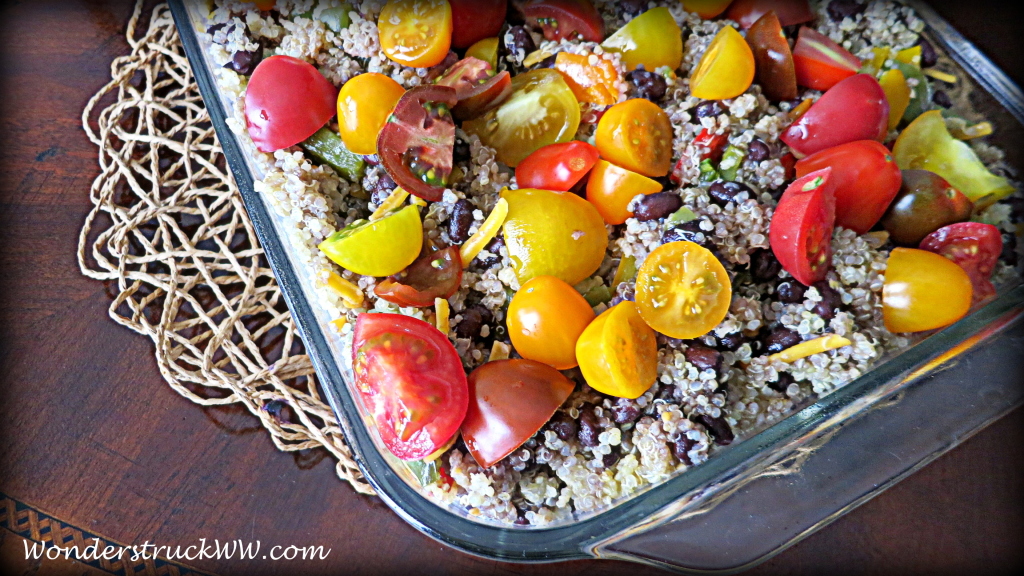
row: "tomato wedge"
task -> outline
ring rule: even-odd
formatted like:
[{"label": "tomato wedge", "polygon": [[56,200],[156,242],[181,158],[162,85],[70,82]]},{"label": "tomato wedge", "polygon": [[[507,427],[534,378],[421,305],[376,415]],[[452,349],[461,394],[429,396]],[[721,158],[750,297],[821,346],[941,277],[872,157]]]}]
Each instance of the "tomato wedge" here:
[{"label": "tomato wedge", "polygon": [[748,29],[767,12],[775,11],[782,26],[789,26],[814,20],[814,13],[811,8],[808,0],[735,0],[730,6],[724,17],[736,21],[744,29]]},{"label": "tomato wedge", "polygon": [[250,79],[245,94],[245,113],[248,132],[258,150],[268,153],[295,145],[310,137],[334,116],[338,90],[311,64],[293,57],[280,55],[265,59],[257,66]]},{"label": "tomato wedge", "polygon": [[445,335],[424,321],[404,315],[381,313],[364,313],[359,316],[355,326],[353,348],[353,383],[385,446],[397,457],[403,460],[418,460],[430,455],[444,445],[457,431],[465,418],[469,402],[468,384],[460,357]]},{"label": "tomato wedge", "polygon": [[589,0],[528,0],[519,7],[528,24],[541,27],[546,39],[556,41],[564,39],[574,39],[576,35],[582,36],[584,40],[601,43],[604,38],[604,20]]},{"label": "tomato wedge", "polygon": [[856,74],[863,64],[859,59],[825,35],[810,27],[805,26],[800,29],[792,54],[795,66],[796,80],[799,85],[822,91],[827,90],[846,78]]},{"label": "tomato wedge", "polygon": [[840,82],[826,92],[796,121],[780,137],[800,158],[834,146],[858,140],[873,140],[882,141],[887,133],[889,114],[889,106],[884,92],[876,79],[868,74],[857,74]]},{"label": "tomato wedge", "polygon": [[797,179],[785,191],[780,199],[770,224],[769,237],[771,249],[784,269],[798,281],[807,286],[825,279],[831,263],[832,248],[831,244],[835,218],[835,183],[831,168],[824,168]]},{"label": "tomato wedge", "polygon": [[452,168],[455,133],[455,125],[449,110],[457,103],[456,90],[446,86],[418,86],[407,91],[399,101],[388,122],[384,125],[378,138],[378,153],[386,171],[398,185],[412,194],[429,201],[437,201],[441,199]]},{"label": "tomato wedge", "polygon": [[585,142],[575,140],[565,143],[558,143],[545,146],[532,153],[517,166],[515,172],[518,188],[535,188],[556,191],[569,191],[587,174],[598,160],[599,152],[595,147]]},{"label": "tomato wedge", "polygon": [[452,17],[452,30],[451,43],[452,47],[462,49],[467,48],[482,39],[495,36],[500,32],[505,20],[507,5],[507,0],[447,0],[451,7]]},{"label": "tomato wedge", "polygon": [[456,119],[463,120],[475,117],[500,104],[512,91],[510,74],[506,71],[495,74],[489,62],[469,56],[457,62],[436,80],[435,84],[455,89],[458,103],[452,110]]},{"label": "tomato wedge", "polygon": [[747,32],[746,39],[752,50],[756,64],[756,80],[761,86],[766,97],[774,101],[791,100],[797,98],[797,77],[795,71],[794,58],[775,11],[768,11],[755,22]]},{"label": "tomato wedge", "polygon": [[984,301],[996,294],[995,288],[991,281],[991,276],[999,259],[1003,245],[1001,233],[994,225],[975,222],[961,222],[942,227],[929,235],[920,243],[920,249],[939,254],[958,264],[967,273],[973,287],[973,303]]},{"label": "tomato wedge", "polygon": [[643,98],[633,98],[613,106],[606,111],[599,121],[595,135],[595,143],[603,158],[613,163],[635,172],[654,178],[667,175],[671,167],[673,129],[670,119],[661,107]]},{"label": "tomato wedge", "polygon": [[435,298],[447,299],[457,291],[461,282],[463,267],[459,247],[453,246],[421,256],[407,268],[398,274],[390,277],[377,284],[374,291],[377,296],[400,306],[407,307],[426,307],[434,305]]}]

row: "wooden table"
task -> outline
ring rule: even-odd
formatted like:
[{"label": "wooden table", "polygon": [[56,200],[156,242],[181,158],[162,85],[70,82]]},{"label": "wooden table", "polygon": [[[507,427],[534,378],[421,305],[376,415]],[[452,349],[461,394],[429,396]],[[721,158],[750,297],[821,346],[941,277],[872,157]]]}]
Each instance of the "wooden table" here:
[{"label": "wooden table", "polygon": [[[613,562],[587,561],[556,565],[522,566],[492,562],[454,552],[416,532],[376,499],[356,495],[316,453],[294,456],[278,452],[251,417],[235,409],[200,409],[170,391],[155,368],[149,341],[114,324],[106,315],[110,297],[102,284],[80,276],[75,261],[75,241],[87,209],[89,185],[97,173],[96,150],[81,131],[79,116],[88,97],[108,79],[110,60],[128,50],[122,34],[131,8],[126,2],[46,2],[7,3],[0,11],[3,77],[0,228],[0,325],[3,331],[0,350],[0,524],[96,535],[120,543],[192,544],[200,538],[260,540],[266,545],[321,545],[333,551],[324,561],[200,561],[196,569],[223,574],[363,573],[612,574],[628,568],[634,574],[655,574],[656,569]],[[1024,515],[1021,510],[1024,411],[1018,410],[892,489],[754,571],[759,573],[993,570],[1024,564]],[[940,10],[1019,81],[1024,63],[1018,51],[1021,26],[1008,7],[984,13],[970,6],[947,6]],[[0,563],[28,573],[98,574],[97,569],[66,561],[25,561],[23,540],[11,531],[0,530]]]}]

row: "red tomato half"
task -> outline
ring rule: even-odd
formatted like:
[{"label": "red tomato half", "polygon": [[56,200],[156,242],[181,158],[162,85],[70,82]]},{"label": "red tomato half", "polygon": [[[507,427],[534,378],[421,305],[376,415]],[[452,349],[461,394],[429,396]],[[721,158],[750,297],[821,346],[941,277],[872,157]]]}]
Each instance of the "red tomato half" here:
[{"label": "red tomato half", "polygon": [[875,140],[862,140],[841,145],[818,152],[797,162],[795,167],[797,178],[827,167],[832,169],[832,178],[835,182],[836,211],[835,224],[853,230],[860,234],[867,232],[879,221],[900,189],[902,178],[901,172],[890,152],[885,146]]},{"label": "red tomato half", "polygon": [[459,248],[455,246],[421,256],[402,272],[378,283],[374,290],[377,296],[400,306],[423,307],[433,306],[435,298],[449,299],[458,289],[461,282],[463,268]]},{"label": "red tomato half", "polygon": [[884,92],[876,79],[868,74],[857,74],[840,82],[826,92],[797,120],[780,137],[800,158],[834,146],[858,140],[873,140],[882,141],[887,133],[889,106]]},{"label": "red tomato half", "polygon": [[602,42],[604,38],[604,20],[589,0],[526,0],[521,6],[522,13],[529,23],[540,26],[546,39],[557,41],[564,39],[574,39],[577,34],[587,41]]},{"label": "red tomato half", "polygon": [[974,222],[962,222],[945,226],[932,233],[921,242],[920,249],[940,254],[958,264],[969,276],[973,289],[973,304],[985,300],[995,295],[996,291],[990,279],[1002,251],[1002,238],[998,229],[993,225]]},{"label": "red tomato half", "polygon": [[264,60],[257,66],[248,83],[245,95],[245,113],[248,132],[259,151],[271,152],[292,146],[305,140],[322,127],[335,115],[338,89],[309,63],[289,56],[274,56]]},{"label": "red tomato half", "polygon": [[445,335],[424,321],[404,315],[381,313],[362,313],[355,326],[353,349],[354,385],[384,444],[397,457],[404,460],[421,459],[435,452],[455,434],[466,415],[469,399],[467,380],[460,357]]},{"label": "red tomato half", "polygon": [[542,427],[573,391],[575,385],[557,370],[540,362],[523,359],[514,359],[487,362],[472,372],[469,378],[469,407],[461,429],[464,442],[478,464],[486,468],[492,466],[519,447]]},{"label": "red tomato half", "polygon": [[735,0],[730,6],[725,15],[727,19],[736,21],[744,29],[750,28],[761,16],[770,11],[775,11],[782,26],[788,26],[808,22],[814,19],[814,14],[807,0]]},{"label": "red tomato half", "polygon": [[807,175],[794,181],[782,195],[770,223],[769,240],[773,252],[785,270],[801,283],[808,286],[825,279],[830,265],[832,252],[831,243],[835,217],[835,184],[830,167]]},{"label": "red tomato half", "polygon": [[774,11],[769,11],[759,18],[749,29],[746,38],[754,55],[756,64],[756,80],[761,86],[766,97],[774,101],[791,100],[797,97],[797,83],[794,66],[794,59],[778,18]]},{"label": "red tomato half", "polygon": [[462,49],[467,48],[476,42],[485,38],[497,36],[505,20],[507,5],[507,0],[448,0],[452,10],[452,36],[451,43],[452,47]]},{"label": "red tomato half", "polygon": [[455,88],[458,103],[453,110],[455,117],[461,120],[475,117],[501,103],[512,91],[510,74],[505,70],[496,75],[489,63],[474,57],[466,57],[453,65],[434,82],[438,85]]},{"label": "red tomato half", "polygon": [[810,27],[805,26],[800,29],[797,42],[794,47],[793,54],[797,83],[802,86],[824,91],[831,88],[844,79],[856,74],[862,64],[858,58],[825,35]]},{"label": "red tomato half", "polygon": [[455,89],[448,86],[417,86],[407,91],[398,102],[394,111],[378,136],[377,148],[383,166],[397,184],[412,194],[429,201],[437,201],[441,199],[452,168],[455,133],[455,126],[450,111],[457,101]]},{"label": "red tomato half", "polygon": [[585,142],[575,140],[565,143],[557,143],[542,147],[528,156],[516,167],[515,174],[519,188],[535,188],[556,191],[568,191],[582,179],[591,169],[599,158],[599,152],[595,147]]}]

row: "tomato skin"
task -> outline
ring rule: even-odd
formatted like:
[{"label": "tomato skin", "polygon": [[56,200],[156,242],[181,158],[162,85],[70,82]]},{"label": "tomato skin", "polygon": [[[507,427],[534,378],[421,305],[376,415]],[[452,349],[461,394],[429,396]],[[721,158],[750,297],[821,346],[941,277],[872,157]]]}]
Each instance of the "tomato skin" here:
[{"label": "tomato skin", "polygon": [[[581,35],[584,40],[601,43],[604,38],[604,20],[589,0],[528,0],[521,5],[521,11],[528,22],[540,25],[547,40],[558,41],[564,39],[574,39],[576,34]],[[546,24],[540,20],[554,21],[555,25]]]},{"label": "tomato skin", "polygon": [[572,393],[574,386],[564,375],[546,364],[526,359],[513,359],[487,362],[473,371],[469,377],[469,405],[461,430],[466,447],[480,466],[489,468],[514,451],[539,430]]},{"label": "tomato skin", "polygon": [[782,26],[788,26],[808,22],[814,19],[814,14],[807,0],[735,0],[729,7],[725,15],[727,19],[733,20],[740,24],[741,28],[748,29],[762,16],[769,11],[775,11]]},{"label": "tomato skin", "polygon": [[884,92],[876,79],[868,74],[857,74],[840,82],[826,92],[797,120],[779,138],[788,145],[799,158],[834,146],[858,140],[876,140],[881,142],[887,133],[889,107]]},{"label": "tomato skin", "polygon": [[800,29],[797,42],[792,53],[795,66],[796,81],[801,86],[824,91],[830,89],[841,81],[856,74],[861,67],[861,63],[858,58],[823,34],[810,27],[805,26]]},{"label": "tomato skin", "polygon": [[958,265],[945,257],[923,250],[908,248],[895,248],[889,255],[882,293],[883,319],[886,327],[890,332],[899,333],[920,332],[944,327],[955,322],[964,316],[970,308],[972,300],[972,283],[966,272]]},{"label": "tomato skin", "polygon": [[729,6],[732,0],[683,0],[682,4],[686,11],[697,13],[703,19],[712,19],[722,14]]},{"label": "tomato skin", "polygon": [[355,222],[336,232],[319,244],[318,248],[330,259],[338,265],[359,275],[381,277],[399,273],[414,262],[421,251],[423,243],[422,222],[417,207],[409,205],[372,222],[363,220]]},{"label": "tomato skin", "polygon": [[353,385],[386,447],[401,460],[418,460],[430,455],[447,442],[459,428],[465,417],[469,403],[468,384],[460,357],[445,335],[424,321],[400,314],[364,313],[357,318],[353,344]]},{"label": "tomato skin", "polygon": [[797,97],[797,79],[795,70],[794,59],[778,18],[774,11],[768,11],[749,28],[746,39],[752,50],[756,65],[756,82],[761,85],[766,97],[773,101],[791,100]]},{"label": "tomato skin", "polygon": [[784,269],[802,284],[809,286],[824,279],[831,264],[832,248],[831,244],[835,218],[835,180],[832,175],[832,168],[825,168],[796,179],[785,191],[780,199],[770,223],[769,238],[771,249]]},{"label": "tomato skin", "polygon": [[797,162],[795,167],[798,178],[826,167],[832,168],[832,178],[835,182],[835,224],[862,234],[870,230],[881,218],[900,189],[902,181],[901,172],[890,152],[885,146],[874,140],[863,140],[844,144],[818,152]]},{"label": "tomato skin", "polygon": [[[452,31],[452,10],[448,0],[389,0],[381,11],[377,22],[381,47],[387,57],[399,64],[416,68],[429,68],[442,62],[448,54],[451,45]],[[427,30],[421,30],[425,26]]]},{"label": "tomato skin", "polygon": [[734,98],[744,93],[751,85],[754,79],[756,63],[751,48],[737,30],[731,26],[725,26],[719,32],[705,51],[690,78],[691,95],[706,100],[718,100]]},{"label": "tomato skin", "polygon": [[406,90],[390,77],[376,73],[365,73],[354,77],[344,84],[338,94],[337,109],[340,135],[347,148],[353,153],[363,155],[376,154],[378,135],[398,101]]},{"label": "tomato skin", "polygon": [[497,37],[489,37],[481,40],[475,43],[466,50],[466,57],[474,57],[487,62],[491,65],[492,69],[497,67],[497,63],[499,40]]},{"label": "tomato skin", "polygon": [[586,194],[587,200],[596,207],[606,223],[615,225],[622,224],[634,214],[628,210],[628,205],[637,194],[649,195],[662,191],[662,185],[656,181],[600,159],[593,168],[587,183]]},{"label": "tomato skin", "polygon": [[374,292],[379,297],[403,307],[428,307],[434,305],[435,298],[447,299],[457,292],[461,282],[463,268],[459,248],[454,246],[422,255],[407,268],[397,275],[389,277],[376,285]]},{"label": "tomato skin", "polygon": [[624,301],[605,311],[587,327],[577,342],[576,353],[582,374],[590,386],[602,393],[613,396],[634,399],[645,393],[657,378],[658,356],[656,333],[645,323],[634,302]]},{"label": "tomato skin", "polygon": [[990,224],[974,222],[962,222],[945,226],[932,233],[921,242],[920,249],[939,254],[958,264],[969,275],[973,288],[973,303],[984,301],[996,294],[995,287],[990,280],[1003,248],[1002,236],[998,228]]},{"label": "tomato skin", "polygon": [[661,107],[643,98],[633,98],[617,104],[606,111],[599,121],[595,136],[595,143],[603,158],[615,164],[646,176],[654,178],[667,175],[671,167],[673,128],[667,115]]},{"label": "tomato skin", "polygon": [[642,64],[647,71],[653,71],[662,66],[667,66],[674,70],[680,67],[683,55],[683,47],[682,32],[678,24],[667,8],[657,7],[646,11],[637,16],[603,42],[602,47],[606,50],[619,53],[628,71],[634,70]]},{"label": "tomato skin", "polygon": [[573,140],[569,142],[552,144],[539,149],[524,159],[516,168],[515,173],[518,186],[522,188],[533,188],[557,191],[569,191],[587,174],[598,160],[599,152],[595,147],[585,142]]},{"label": "tomato skin", "polygon": [[308,138],[334,116],[338,90],[317,69],[307,62],[288,56],[279,55],[264,59],[253,72],[246,89],[244,106],[248,133],[259,151],[268,153],[295,145]]},{"label": "tomato skin", "polygon": [[967,197],[954,188],[941,176],[925,170],[903,170],[901,188],[887,210],[881,221],[883,227],[888,231],[893,242],[899,245],[916,246],[928,235],[942,227],[951,224],[968,220],[972,214],[974,206]]},{"label": "tomato skin", "polygon": [[589,304],[574,288],[562,280],[552,276],[538,276],[523,285],[516,293],[509,304],[506,321],[509,336],[516,351],[524,358],[541,362],[560,370],[570,369],[578,365],[575,353],[577,340],[595,316]]},{"label": "tomato skin", "polygon": [[[455,135],[455,126],[450,114],[446,112],[440,116],[439,104],[450,110],[457,102],[455,89],[448,87],[427,85],[412,88],[401,98],[389,120],[382,129],[378,137],[378,154],[386,170],[399,186],[412,194],[429,201],[438,201],[442,198],[445,187],[439,184],[446,182],[452,166]],[[429,182],[414,173],[407,157],[408,153],[422,148],[419,160],[427,161],[434,170],[436,183]],[[434,112],[428,112],[427,107],[431,107]]]},{"label": "tomato skin", "polygon": [[448,0],[451,7],[452,17],[452,32],[451,43],[452,47],[461,49],[469,47],[478,41],[498,34],[505,20],[507,5],[506,0]]}]

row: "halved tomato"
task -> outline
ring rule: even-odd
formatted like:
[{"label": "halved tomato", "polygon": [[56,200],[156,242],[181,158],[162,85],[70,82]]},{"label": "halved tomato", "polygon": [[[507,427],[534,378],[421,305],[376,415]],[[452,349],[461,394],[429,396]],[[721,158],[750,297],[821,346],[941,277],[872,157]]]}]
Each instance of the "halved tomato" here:
[{"label": "halved tomato", "polygon": [[622,224],[634,214],[627,209],[631,201],[638,194],[648,195],[661,192],[663,188],[659,182],[632,171],[620,167],[603,160],[598,160],[593,169],[587,182],[586,197],[597,209],[606,223],[615,225]]},{"label": "halved tomato", "polygon": [[947,259],[928,251],[910,248],[895,248],[891,252],[887,261],[882,294],[883,318],[886,329],[895,333],[918,332],[941,328],[957,321],[967,313],[971,305],[973,290],[971,280],[963,269]]},{"label": "halved tomato", "polygon": [[556,41],[564,39],[572,40],[577,35],[583,36],[583,40],[600,43],[604,38],[604,20],[589,0],[526,0],[519,8],[529,24],[541,27],[546,39]]},{"label": "halved tomato", "polygon": [[667,7],[656,7],[638,15],[603,42],[602,47],[606,50],[619,53],[628,71],[634,70],[642,64],[647,71],[653,72],[660,67],[667,66],[673,70],[679,68],[683,55],[683,41],[681,29]]},{"label": "halved tomato", "polygon": [[732,0],[682,0],[683,7],[686,11],[696,13],[703,19],[712,19],[722,14],[729,6]]},{"label": "halved tomato", "polygon": [[595,147],[585,142],[575,140],[565,143],[551,144],[535,151],[517,166],[515,172],[518,188],[533,188],[556,191],[569,191],[588,173],[598,160],[599,152]]},{"label": "halved tomato", "polygon": [[920,249],[939,254],[958,264],[969,276],[973,289],[973,302],[977,303],[995,295],[996,291],[991,281],[991,276],[999,259],[1003,246],[1002,237],[998,228],[989,224],[974,222],[962,222],[945,226],[932,233],[921,242]]},{"label": "halved tomato", "polygon": [[778,18],[774,11],[769,11],[756,21],[747,32],[746,39],[752,50],[756,64],[756,80],[761,86],[766,97],[775,101],[791,100],[797,98],[797,81],[793,56]]},{"label": "halved tomato", "polygon": [[400,306],[423,307],[433,306],[436,298],[448,299],[459,289],[463,269],[459,247],[453,246],[437,251],[422,255],[407,268],[398,274],[387,278],[376,285],[374,291],[377,296]]},{"label": "halved tomato", "polygon": [[592,63],[591,58],[594,54],[573,54],[565,51],[557,53],[554,68],[562,74],[567,84],[580,102],[585,102],[603,106],[610,106],[619,101],[619,86],[622,82],[622,76],[610,60],[599,57]]},{"label": "halved tomato", "polygon": [[661,177],[667,175],[671,166],[673,131],[672,125],[667,115],[662,108],[646,99],[634,98],[610,107],[599,120],[595,136],[595,143],[603,158],[620,166],[649,177]]},{"label": "halved tomato", "polygon": [[297,144],[310,137],[334,116],[338,90],[317,69],[307,62],[288,56],[279,55],[265,59],[257,66],[250,79],[245,94],[245,113],[248,132],[258,150],[268,153]]},{"label": "halved tomato", "polygon": [[827,90],[846,78],[856,75],[862,64],[858,58],[825,35],[810,27],[806,26],[800,28],[797,42],[792,52],[795,65],[796,80],[799,85],[822,91]]},{"label": "halved tomato", "polygon": [[824,168],[797,179],[786,190],[780,199],[770,224],[769,237],[771,248],[782,267],[806,287],[825,279],[831,263],[832,248],[831,244],[835,218],[835,182],[832,176],[832,168]]},{"label": "halved tomato", "polygon": [[782,26],[789,26],[814,20],[814,13],[811,8],[808,0],[735,0],[730,6],[725,15],[727,19],[736,21],[744,29],[749,29],[761,16],[770,11],[774,11],[777,15]]},{"label": "halved tomato", "polygon": [[458,103],[452,111],[457,119],[462,120],[475,117],[500,104],[511,92],[511,76],[506,70],[496,74],[488,62],[469,56],[455,64],[436,80],[434,84],[455,88]]},{"label": "halved tomato", "polygon": [[356,322],[353,345],[353,383],[385,446],[397,457],[403,460],[418,460],[430,455],[444,445],[458,430],[466,415],[469,402],[468,382],[459,355],[445,335],[424,321],[404,315],[381,313],[362,313]]},{"label": "halved tomato", "polygon": [[412,194],[429,201],[437,201],[441,199],[452,168],[455,133],[455,126],[450,111],[457,101],[455,89],[445,86],[428,86],[415,87],[406,92],[399,101],[392,115],[382,129],[378,138],[378,153],[385,169],[398,185]]},{"label": "halved tomato", "polygon": [[402,65],[419,68],[428,68],[443,61],[450,49],[452,36],[452,10],[447,0],[389,0],[384,6],[377,21],[381,48],[388,58]]},{"label": "halved tomato", "polygon": [[672,338],[691,339],[704,335],[722,322],[728,312],[731,302],[732,289],[728,274],[716,256],[707,249],[691,241],[678,241],[661,245],[649,254],[639,269],[636,281],[636,305],[644,321],[654,330]]},{"label": "halved tomato", "polygon": [[624,301],[605,311],[586,327],[576,344],[576,354],[581,372],[589,385],[599,392],[613,396],[627,398],[638,398],[652,386],[658,376],[658,351],[655,332],[645,322],[639,313],[636,304],[630,301]]},{"label": "halved tomato", "polygon": [[858,140],[883,140],[888,131],[889,107],[884,91],[874,77],[866,74],[858,74],[841,81],[822,95],[809,109],[784,132],[780,137],[800,158],[831,147]]},{"label": "halved tomato", "polygon": [[500,32],[505,20],[507,5],[507,0],[448,0],[452,13],[452,38],[451,43],[454,48],[464,49],[485,38],[496,36]]}]

